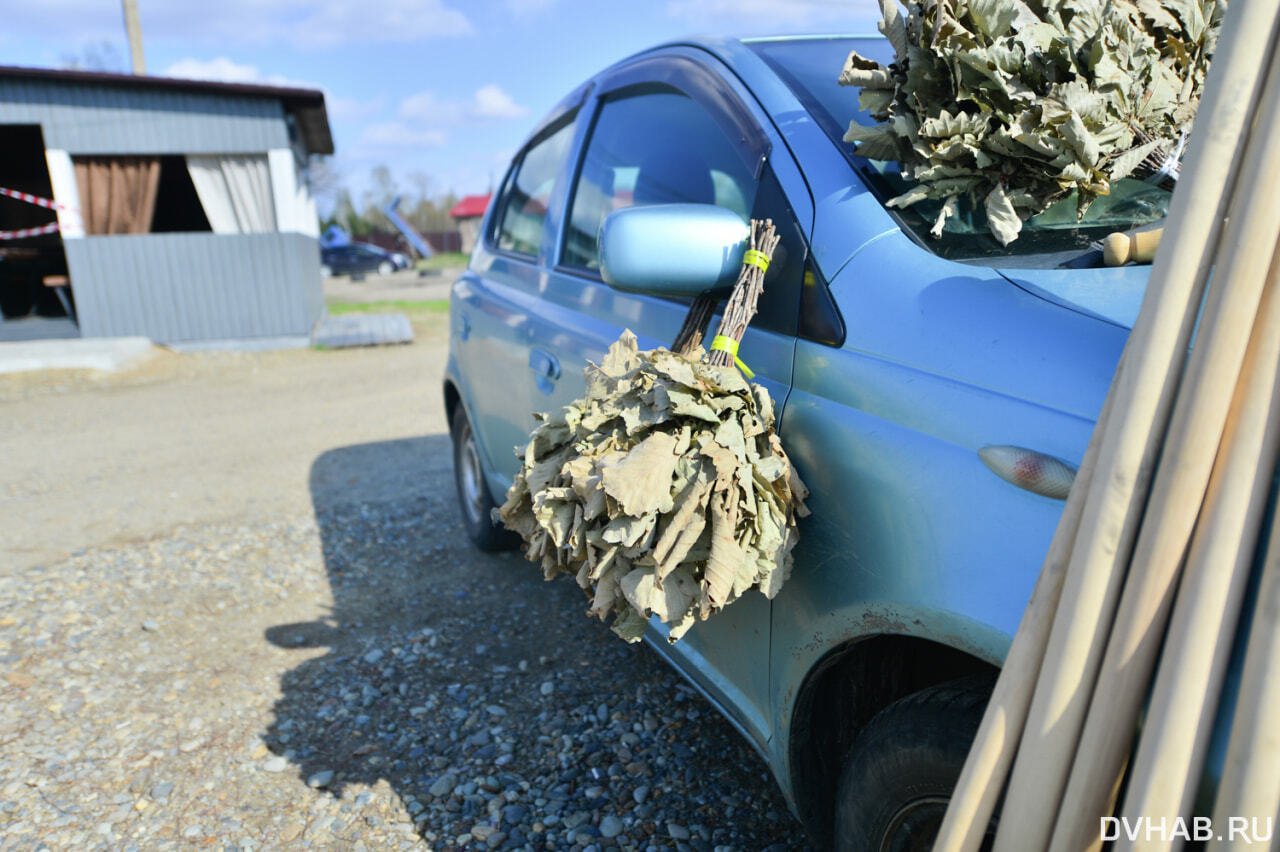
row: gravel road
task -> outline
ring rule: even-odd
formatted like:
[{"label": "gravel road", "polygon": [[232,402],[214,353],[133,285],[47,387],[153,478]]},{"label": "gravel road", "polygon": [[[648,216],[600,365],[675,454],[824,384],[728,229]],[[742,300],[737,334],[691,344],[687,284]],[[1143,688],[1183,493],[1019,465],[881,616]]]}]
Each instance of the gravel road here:
[{"label": "gravel road", "polygon": [[0,388],[0,850],[332,849],[806,849],[805,841],[761,762],[724,720],[647,648],[626,646],[584,614],[586,603],[571,579],[548,583],[516,554],[486,555],[469,548],[459,524],[439,390],[445,347],[440,323],[418,326],[415,345],[358,351],[164,355],[130,374],[108,377],[70,374],[6,377]]},{"label": "gravel road", "polygon": [[403,270],[384,276],[370,273],[356,281],[346,274],[323,279],[323,287],[326,299],[332,302],[418,301],[448,299],[452,283],[463,270],[454,266],[422,273],[412,270]]}]

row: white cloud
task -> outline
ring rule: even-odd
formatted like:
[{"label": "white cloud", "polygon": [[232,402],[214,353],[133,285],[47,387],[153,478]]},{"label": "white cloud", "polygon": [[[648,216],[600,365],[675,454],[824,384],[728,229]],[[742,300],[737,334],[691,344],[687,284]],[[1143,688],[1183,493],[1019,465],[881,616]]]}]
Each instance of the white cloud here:
[{"label": "white cloud", "polygon": [[380,113],[386,108],[387,98],[385,94],[380,94],[368,99],[361,99],[332,95],[326,91],[326,109],[331,120],[335,122],[347,122],[354,123],[364,121]]},{"label": "white cloud", "polygon": [[88,2],[84,0],[43,0],[35,3],[10,3],[5,10],[5,37],[31,35],[46,36],[50,33],[58,33],[63,48],[68,50],[88,42],[113,41],[124,42],[124,28],[119,5]]},{"label": "white cloud", "polygon": [[487,84],[474,92],[471,98],[465,101],[441,101],[433,91],[424,91],[408,96],[401,101],[397,111],[399,118],[407,122],[425,124],[438,127],[455,127],[518,118],[528,114],[529,108],[518,103],[496,84]]},{"label": "white cloud", "polygon": [[239,83],[262,84],[280,86],[317,89],[321,88],[318,84],[289,78],[279,74],[263,74],[256,66],[238,63],[224,55],[209,60],[187,57],[172,64],[161,72],[162,76]]},{"label": "white cloud", "polygon": [[161,73],[166,76],[190,79],[215,80],[230,82],[258,82],[261,77],[258,67],[245,64],[239,64],[226,57],[220,57],[210,60],[203,60],[189,57],[172,64]]},{"label": "white cloud", "polygon": [[735,31],[747,26],[782,32],[794,32],[798,29],[821,24],[841,31],[866,30],[866,22],[879,20],[879,10],[874,0],[795,0],[783,3],[776,0],[668,0],[664,8],[668,16],[681,19],[697,26],[713,28],[719,31],[729,28]]},{"label": "white cloud", "polygon": [[362,0],[358,3],[347,0],[324,0],[318,3],[293,0],[272,0],[267,5],[289,7],[290,17],[295,19],[296,33],[301,43],[322,46],[359,41],[413,41],[435,37],[466,35],[474,32],[470,22],[462,12],[448,6],[441,0]]},{"label": "white cloud", "polygon": [[559,0],[506,0],[506,5],[509,10],[517,15],[523,16],[527,16],[535,14],[545,10],[556,4]]},{"label": "white cloud", "polygon": [[456,102],[441,102],[433,91],[423,91],[404,98],[397,109],[397,115],[405,122],[443,126],[456,126],[464,122],[464,104]]},{"label": "white cloud", "polygon": [[519,104],[496,84],[488,84],[475,91],[469,99],[460,101],[443,101],[432,91],[424,91],[405,97],[397,107],[395,120],[366,127],[357,144],[364,148],[404,148],[439,147],[447,144],[451,130],[518,118],[528,114],[529,108]]},{"label": "white cloud", "polygon": [[516,103],[512,97],[495,84],[488,84],[475,91],[473,109],[476,116],[483,119],[505,119],[518,118],[528,114],[530,108]]},{"label": "white cloud", "polygon": [[443,131],[436,129],[414,128],[401,121],[393,121],[368,125],[357,143],[358,147],[389,148],[398,148],[443,147],[447,142],[447,136]]},{"label": "white cloud", "polygon": [[[188,0],[147,0],[140,8],[144,38],[171,38],[223,45],[250,44],[287,44],[293,46],[324,47],[350,43],[404,42],[471,34],[474,30],[467,16],[447,0],[223,0],[217,3],[193,3]],[[8,34],[44,34],[57,31],[65,43],[74,44],[105,39],[123,40],[119,5],[93,0],[41,0],[34,2],[7,4],[14,7],[6,10],[5,29]]]}]

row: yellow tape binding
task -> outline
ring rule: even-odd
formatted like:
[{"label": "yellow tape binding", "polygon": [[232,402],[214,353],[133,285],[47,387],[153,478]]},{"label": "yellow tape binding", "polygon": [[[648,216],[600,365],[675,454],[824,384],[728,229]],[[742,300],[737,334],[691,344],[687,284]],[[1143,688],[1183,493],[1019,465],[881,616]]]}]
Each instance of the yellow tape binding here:
[{"label": "yellow tape binding", "polygon": [[749,249],[744,252],[743,263],[756,266],[762,270],[762,272],[767,272],[769,265],[769,258],[761,252],[753,249]]},{"label": "yellow tape binding", "polygon": [[735,364],[748,379],[754,378],[754,372],[738,358],[739,342],[729,337],[721,335],[716,335],[713,339],[710,348],[714,350],[726,351],[732,356]]}]

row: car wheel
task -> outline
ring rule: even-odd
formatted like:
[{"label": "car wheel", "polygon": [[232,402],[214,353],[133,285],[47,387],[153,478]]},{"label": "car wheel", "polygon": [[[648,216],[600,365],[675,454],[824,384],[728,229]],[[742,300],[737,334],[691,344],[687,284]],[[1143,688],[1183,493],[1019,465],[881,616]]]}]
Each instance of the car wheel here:
[{"label": "car wheel", "polygon": [[[994,676],[982,675],[942,684],[904,697],[885,708],[860,732],[845,762],[837,792],[835,823],[835,849],[839,852],[923,852],[930,851],[994,685]],[[994,842],[994,820],[980,848],[988,851]]]},{"label": "car wheel", "polygon": [[462,406],[458,405],[452,417],[451,434],[453,445],[454,479],[466,534],[475,546],[484,551],[495,551],[511,549],[518,545],[520,540],[518,536],[493,522],[491,513],[495,506],[488,489],[474,432]]},{"label": "car wheel", "polygon": [[395,270],[394,264],[389,261],[383,261],[378,264],[377,270],[380,275],[391,275]]},{"label": "car wheel", "polygon": [[320,273],[321,277],[329,278],[333,276],[333,271],[331,267],[325,264],[321,264],[320,269]]}]

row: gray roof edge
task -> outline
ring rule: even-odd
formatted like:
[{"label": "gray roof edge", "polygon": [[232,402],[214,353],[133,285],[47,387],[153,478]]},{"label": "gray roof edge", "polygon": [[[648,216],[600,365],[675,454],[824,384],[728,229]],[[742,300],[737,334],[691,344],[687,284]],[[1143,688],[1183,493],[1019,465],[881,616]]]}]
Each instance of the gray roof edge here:
[{"label": "gray roof edge", "polygon": [[272,85],[216,81],[71,69],[57,69],[0,65],[0,78],[14,78],[28,80],[42,80],[73,85],[90,85],[186,92],[197,94],[266,98],[280,101],[285,110],[296,115],[308,152],[320,154],[333,154],[334,146],[328,121],[324,93],[317,89]]}]

